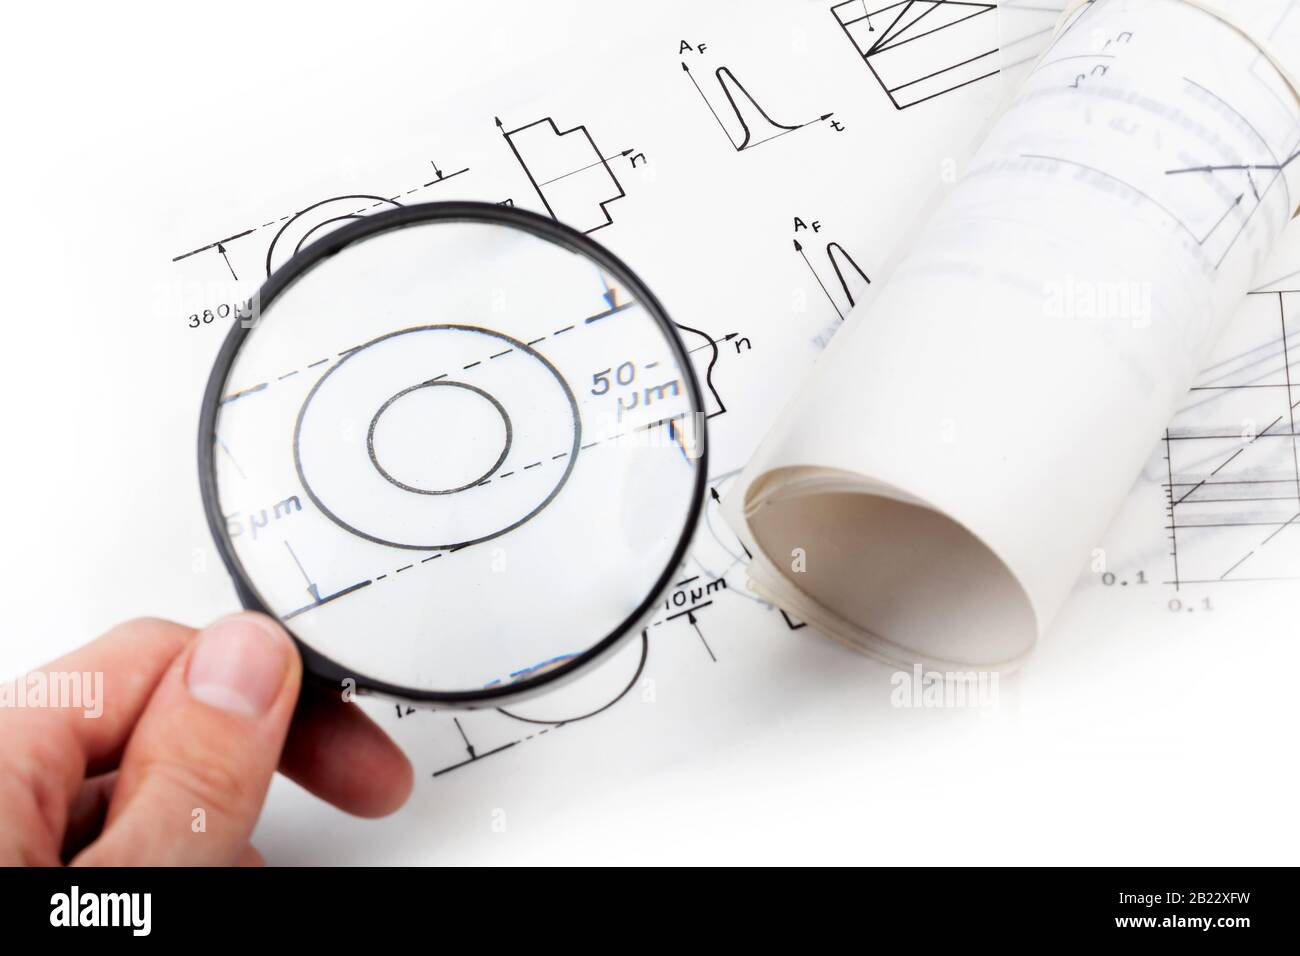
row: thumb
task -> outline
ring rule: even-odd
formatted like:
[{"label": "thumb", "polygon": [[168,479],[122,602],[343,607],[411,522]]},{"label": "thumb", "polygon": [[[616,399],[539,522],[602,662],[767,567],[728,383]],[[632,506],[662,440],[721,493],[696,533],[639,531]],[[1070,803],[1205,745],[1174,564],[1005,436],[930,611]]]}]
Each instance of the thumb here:
[{"label": "thumb", "polygon": [[235,863],[246,850],[283,747],[301,683],[301,661],[291,640],[280,625],[263,615],[247,613],[221,619],[201,632],[163,678],[135,728],[125,749],[101,837],[73,860],[79,865],[223,865]]}]

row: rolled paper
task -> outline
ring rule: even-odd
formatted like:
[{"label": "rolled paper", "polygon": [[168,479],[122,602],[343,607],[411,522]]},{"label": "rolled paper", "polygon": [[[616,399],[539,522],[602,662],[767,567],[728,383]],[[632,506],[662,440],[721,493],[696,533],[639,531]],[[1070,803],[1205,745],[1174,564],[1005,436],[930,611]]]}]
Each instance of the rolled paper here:
[{"label": "rolled paper", "polygon": [[850,314],[800,391],[779,416],[724,504],[724,514],[753,556],[749,572],[755,591],[834,639],[893,663],[1009,669],[1023,661],[1075,585],[1155,442],[1300,201],[1300,92],[1300,1],[1272,0],[1227,5],[1205,0],[1097,0],[1071,6],[1021,88],[874,299]]}]

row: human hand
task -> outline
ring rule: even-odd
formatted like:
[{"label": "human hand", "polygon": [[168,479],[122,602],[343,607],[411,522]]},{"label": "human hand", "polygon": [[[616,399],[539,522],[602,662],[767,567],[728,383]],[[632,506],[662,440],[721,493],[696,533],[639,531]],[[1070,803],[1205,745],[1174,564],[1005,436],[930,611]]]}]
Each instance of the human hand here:
[{"label": "human hand", "polygon": [[54,675],[93,682],[102,673],[101,694],[88,687],[81,706],[0,706],[0,865],[259,865],[264,861],[249,841],[275,769],[346,812],[369,817],[386,815],[404,804],[413,784],[412,767],[394,743],[354,705],[309,687],[300,695],[302,665],[295,646],[280,625],[263,615],[244,613],[219,620],[202,631],[152,618],[127,622],[38,672],[51,688]]}]

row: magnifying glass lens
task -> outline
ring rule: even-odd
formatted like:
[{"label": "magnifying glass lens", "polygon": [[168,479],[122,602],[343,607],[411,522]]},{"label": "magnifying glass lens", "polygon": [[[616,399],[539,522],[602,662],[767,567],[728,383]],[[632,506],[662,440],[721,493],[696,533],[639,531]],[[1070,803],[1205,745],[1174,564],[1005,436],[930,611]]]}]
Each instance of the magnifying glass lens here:
[{"label": "magnifying glass lens", "polygon": [[344,226],[299,254],[267,283],[241,327],[231,332],[210,385],[200,452],[210,524],[246,603],[279,617],[299,641],[310,669],[331,680],[354,679],[359,687],[434,702],[487,706],[547,685],[600,657],[638,628],[682,557],[703,492],[702,406],[689,359],[660,306],[634,275],[589,239],[528,214],[477,203],[399,209]]}]

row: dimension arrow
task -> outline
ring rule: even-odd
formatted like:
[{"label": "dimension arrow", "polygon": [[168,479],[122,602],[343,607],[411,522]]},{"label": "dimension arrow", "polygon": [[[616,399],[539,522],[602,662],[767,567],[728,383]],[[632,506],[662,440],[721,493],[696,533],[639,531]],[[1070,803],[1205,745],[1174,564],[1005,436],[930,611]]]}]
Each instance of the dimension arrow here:
[{"label": "dimension arrow", "polygon": [[475,749],[468,739],[463,728],[460,723],[458,718],[453,718],[453,721],[465,744],[466,748],[471,760],[477,759],[477,755]]},{"label": "dimension arrow", "polygon": [[224,244],[219,242],[216,247],[226,264],[233,278],[238,282],[238,278],[229,260]]},{"label": "dimension arrow", "polygon": [[303,576],[307,583],[307,589],[314,601],[319,603],[321,599],[317,585],[306,571],[287,539],[285,539],[284,543],[290,554],[293,561]]},{"label": "dimension arrow", "polygon": [[700,629],[697,621],[693,613],[688,613],[687,618],[689,623],[693,627],[701,642],[704,646],[712,661],[716,663],[717,659]]},{"label": "dimension arrow", "polygon": [[609,309],[612,310],[616,309],[618,305],[617,298],[617,289],[610,286],[603,272],[598,270],[598,274],[604,290],[602,296],[606,302]]}]

